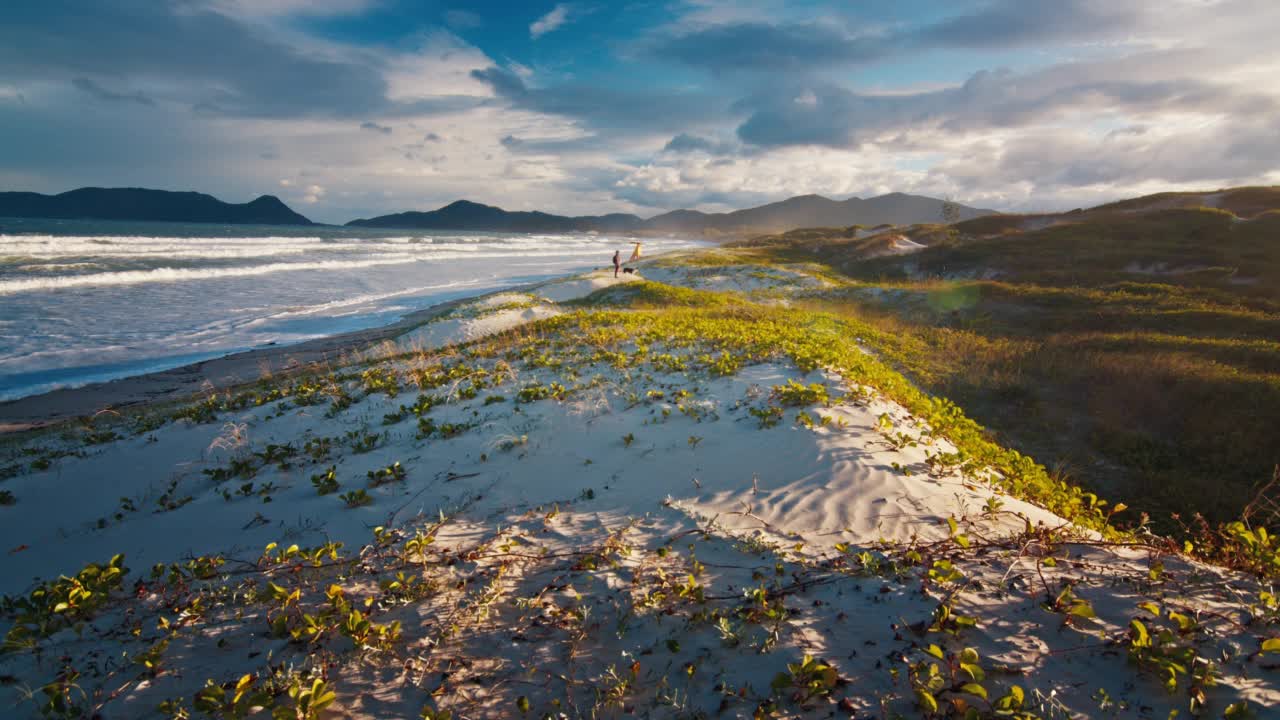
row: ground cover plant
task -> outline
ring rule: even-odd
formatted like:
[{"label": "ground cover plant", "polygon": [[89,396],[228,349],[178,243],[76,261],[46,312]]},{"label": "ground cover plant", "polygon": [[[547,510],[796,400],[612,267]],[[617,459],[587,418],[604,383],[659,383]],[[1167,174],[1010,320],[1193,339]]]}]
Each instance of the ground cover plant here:
[{"label": "ground cover plant", "polygon": [[882,331],[868,343],[927,390],[951,398],[995,432],[1002,441],[1040,459],[1074,482],[1149,513],[1159,530],[1177,532],[1198,512],[1214,524],[1233,519],[1245,509],[1280,459],[1272,430],[1280,420],[1280,251],[1274,242],[1279,214],[1252,207],[1247,220],[1217,208],[1164,209],[1123,215],[1084,213],[1079,220],[1038,230],[997,230],[995,224],[1018,225],[998,216],[959,223],[926,250],[906,256],[866,258],[840,238],[807,238],[801,251],[796,239],[757,240],[752,252],[779,262],[818,259],[846,277],[848,285],[798,300],[810,308],[858,318]]},{"label": "ground cover plant", "polygon": [[[1273,590],[1280,559],[1262,500],[1233,522],[1199,524],[1188,545],[1156,533],[1131,503],[1087,488],[1002,442],[963,406],[928,391],[928,362],[910,356],[927,341],[841,299],[860,284],[838,279],[783,284],[808,266],[753,248],[738,291],[708,290],[706,280],[739,272],[719,259],[700,264],[690,287],[631,280],[559,305],[558,315],[453,346],[397,348],[382,357],[203,398],[151,420],[126,415],[94,424],[120,436],[90,444],[80,434],[37,438],[52,467],[22,469],[9,479],[21,506],[64,507],[51,528],[16,522],[4,529],[13,568],[0,609],[0,680],[17,717],[895,717],[1262,716],[1279,700],[1280,606]],[[99,491],[89,481],[128,457],[133,469]],[[84,497],[76,506],[57,505],[62,484],[76,480]],[[35,583],[17,579],[28,569],[47,568]],[[122,514],[99,528],[97,513]]]}]

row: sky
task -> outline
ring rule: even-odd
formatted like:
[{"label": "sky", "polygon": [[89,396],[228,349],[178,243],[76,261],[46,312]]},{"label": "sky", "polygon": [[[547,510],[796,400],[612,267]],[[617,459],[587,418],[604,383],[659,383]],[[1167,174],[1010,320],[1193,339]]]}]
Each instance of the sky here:
[{"label": "sky", "polygon": [[1069,209],[1164,190],[1280,183],[1280,3],[1275,0],[847,0],[843,2],[736,0],[451,2],[444,0],[6,0],[0,8],[0,190],[62,191],[83,186],[133,186],[208,192],[233,203],[272,193],[315,221],[335,222],[405,210],[429,210],[462,198],[506,207],[572,214],[631,212],[646,216],[681,207],[720,212],[813,192],[838,199],[908,191],[1008,211]]}]

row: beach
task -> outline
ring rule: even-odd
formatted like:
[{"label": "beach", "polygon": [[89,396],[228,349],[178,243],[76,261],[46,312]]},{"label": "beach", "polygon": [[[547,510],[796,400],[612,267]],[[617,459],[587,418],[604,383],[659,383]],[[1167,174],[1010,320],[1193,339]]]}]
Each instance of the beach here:
[{"label": "beach", "polygon": [[[55,390],[169,370],[251,350],[277,348],[382,327],[439,304],[605,265],[616,248],[630,247],[629,238],[583,233],[535,234],[354,228],[331,226],[233,226],[144,222],[0,219],[0,366],[0,402]],[[677,237],[660,237],[645,241],[652,253],[706,245]]]},{"label": "beach", "polygon": [[[174,402],[202,392],[219,391],[272,378],[277,378],[354,358],[407,331],[474,299],[469,298],[441,303],[409,314],[389,325],[316,338],[291,345],[258,348],[164,370],[75,387],[63,388],[0,403],[0,433],[19,432],[75,418],[156,403]],[[497,291],[491,295],[537,287],[536,283]]]},{"label": "beach", "polygon": [[[161,706],[235,707],[296,713],[304,691],[335,694],[319,717],[496,716],[677,716],[696,709],[729,717],[871,716],[888,707],[916,710],[959,703],[1053,715],[1090,715],[1101,701],[1142,704],[1161,716],[1187,700],[1162,690],[1155,666],[1130,665],[1131,620],[1159,629],[1191,615],[1220,658],[1205,697],[1267,707],[1280,701],[1280,689],[1239,615],[1257,584],[1248,577],[1170,554],[1153,557],[1152,547],[1121,541],[1079,496],[1040,482],[1043,469],[989,443],[957,411],[917,393],[834,319],[792,309],[800,298],[837,287],[805,265],[755,265],[717,251],[658,257],[615,279],[611,269],[571,275],[439,306],[386,327],[287,348],[258,350],[178,371],[83,388],[3,409],[4,418],[35,424],[96,407],[94,419],[8,435],[10,507],[0,507],[1,593],[32,599],[14,619],[0,673],[27,684],[47,683],[50,669],[30,652],[59,653],[79,674],[84,706],[105,717],[143,717]],[[53,614],[38,599],[68,592],[57,576],[73,577],[95,594]],[[102,656],[127,657],[129,665],[103,665]]]}]

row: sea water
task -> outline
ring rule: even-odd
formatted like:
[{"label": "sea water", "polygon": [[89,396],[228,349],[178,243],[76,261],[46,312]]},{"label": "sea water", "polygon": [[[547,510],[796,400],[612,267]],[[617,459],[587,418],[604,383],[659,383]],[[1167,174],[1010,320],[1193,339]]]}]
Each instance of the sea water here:
[{"label": "sea water", "polygon": [[[285,344],[394,322],[405,314],[441,302],[578,271],[608,266],[615,249],[629,257],[631,238],[588,234],[521,234],[362,229],[330,226],[290,227],[19,219],[0,219],[0,400],[169,368],[268,344]],[[644,238],[645,254],[699,246],[702,242],[673,238]]]}]

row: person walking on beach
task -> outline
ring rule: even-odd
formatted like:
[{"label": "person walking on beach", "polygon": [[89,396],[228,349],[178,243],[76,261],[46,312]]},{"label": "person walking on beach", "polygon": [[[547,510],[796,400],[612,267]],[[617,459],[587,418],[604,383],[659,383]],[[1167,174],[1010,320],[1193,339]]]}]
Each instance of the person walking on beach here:
[{"label": "person walking on beach", "polygon": [[612,259],[613,264],[614,268],[614,277],[617,278],[618,277],[621,264],[620,251],[615,250],[615,253]]}]

